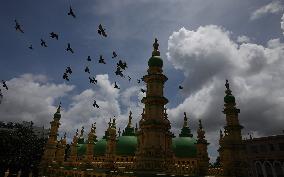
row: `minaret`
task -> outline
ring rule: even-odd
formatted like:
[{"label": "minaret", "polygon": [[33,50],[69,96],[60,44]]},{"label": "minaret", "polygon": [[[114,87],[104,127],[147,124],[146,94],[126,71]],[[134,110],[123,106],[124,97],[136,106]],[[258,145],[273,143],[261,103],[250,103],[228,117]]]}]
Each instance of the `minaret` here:
[{"label": "minaret", "polygon": [[116,129],[116,119],[114,118],[111,124],[111,120],[110,119],[109,126],[109,127],[107,131],[108,133],[107,141],[106,154],[105,153],[106,159],[104,165],[105,168],[113,170],[114,166],[115,155],[116,145],[116,136],[117,138]]},{"label": "minaret", "polygon": [[148,74],[144,76],[142,80],[147,84],[146,97],[142,98],[142,103],[146,104],[142,114],[142,118],[139,122],[138,139],[138,148],[136,156],[136,167],[137,171],[141,171],[146,170],[153,173],[158,172],[165,172],[168,168],[171,163],[172,158],[173,154],[171,149],[172,139],[171,141],[172,135],[170,131],[170,122],[165,119],[164,106],[169,102],[163,95],[164,84],[168,79],[163,73],[162,66],[163,68],[163,61],[160,56],[158,40],[156,38],[153,45],[154,51],[153,49],[152,56],[148,62],[149,69],[147,70]]},{"label": "minaret", "polygon": [[65,155],[66,143],[66,133],[64,133],[64,137],[59,141],[57,147],[58,145],[56,153],[56,162],[58,162],[60,164],[64,162]]},{"label": "minaret", "polygon": [[96,136],[95,132],[96,134],[96,123],[94,123],[93,125],[92,123],[91,130],[88,135],[87,145],[86,156],[88,161],[91,161],[93,159],[94,151],[93,152],[94,148],[94,145],[96,141],[97,136]]},{"label": "minaret", "polygon": [[55,114],[52,122],[50,122],[51,127],[50,130],[48,140],[45,146],[44,154],[42,158],[41,165],[43,168],[48,164],[53,163],[51,162],[55,160],[55,155],[57,148],[57,143],[58,129],[60,125],[60,121],[59,123],[61,116],[60,111],[61,107],[61,103],[60,103]]},{"label": "minaret", "polygon": [[208,171],[209,164],[209,160],[210,160],[208,156],[207,147],[209,144],[205,138],[205,132],[202,126],[201,120],[199,120],[199,127],[197,131],[197,141],[196,145],[197,149],[197,156],[199,159],[198,163],[199,165],[199,175],[203,176],[207,175]]},{"label": "minaret", "polygon": [[219,149],[221,165],[222,165],[225,176],[244,177],[248,176],[245,160],[245,147],[242,141],[241,129],[244,127],[239,124],[238,115],[241,111],[236,107],[235,98],[232,94],[232,91],[230,90],[228,81],[227,79],[225,84],[226,88],[224,100],[225,103],[223,112],[226,116],[226,126],[224,127],[225,131],[224,135],[222,134],[220,138],[220,147]]},{"label": "minaret", "polygon": [[71,144],[71,149],[70,156],[68,160],[68,161],[72,162],[76,162],[77,158],[77,152],[78,138],[79,140],[78,134],[79,136],[78,131],[78,129],[77,129],[75,134],[73,138],[73,140]]},{"label": "minaret", "polygon": [[188,125],[188,119],[185,111],[184,114],[184,120],[183,127],[180,134],[179,133],[179,137],[193,137],[193,136],[190,129]]},{"label": "minaret", "polygon": [[129,115],[129,117],[127,126],[124,131],[123,130],[122,136],[135,136],[135,131],[133,126],[132,125],[132,113],[130,110]]}]

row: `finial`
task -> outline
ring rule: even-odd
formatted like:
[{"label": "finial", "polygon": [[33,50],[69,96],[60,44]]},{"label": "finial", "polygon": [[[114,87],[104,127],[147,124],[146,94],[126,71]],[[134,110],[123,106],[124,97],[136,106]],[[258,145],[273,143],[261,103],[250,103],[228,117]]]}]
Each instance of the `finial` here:
[{"label": "finial", "polygon": [[110,128],[111,125],[111,117],[109,122],[108,124]]},{"label": "finial", "polygon": [[60,102],[57,109],[57,113],[60,113],[61,105],[61,100]]},{"label": "finial", "polygon": [[157,38],[155,38],[155,42],[153,43],[153,47],[154,49],[152,53],[152,56],[160,56],[159,47],[158,49],[159,46]]},{"label": "finial", "polygon": [[201,119],[199,119],[199,129],[203,129]]},{"label": "finial", "polygon": [[227,79],[226,78],[226,82],[225,85],[226,89],[225,93],[228,95],[231,95],[231,92],[229,83]]},{"label": "finial", "polygon": [[114,128],[116,128],[116,121],[115,123],[116,120],[115,115],[113,119],[112,126]]},{"label": "finial", "polygon": [[132,112],[130,110],[129,114],[129,118],[127,127],[131,127],[132,119]]},{"label": "finial", "polygon": [[84,130],[84,126],[82,126],[80,137],[83,137]]},{"label": "finial", "polygon": [[184,122],[183,127],[187,127],[188,125],[188,119],[185,111],[184,113]]},{"label": "finial", "polygon": [[79,132],[78,128],[76,131],[76,135],[74,136],[78,136],[78,130]]},{"label": "finial", "polygon": [[66,139],[66,131],[64,134],[64,139]]}]

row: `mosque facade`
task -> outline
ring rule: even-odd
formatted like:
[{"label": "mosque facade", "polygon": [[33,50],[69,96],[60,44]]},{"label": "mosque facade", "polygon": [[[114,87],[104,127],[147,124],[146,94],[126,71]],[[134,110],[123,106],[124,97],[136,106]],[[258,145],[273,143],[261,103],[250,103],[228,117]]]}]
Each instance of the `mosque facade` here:
[{"label": "mosque facade", "polygon": [[41,176],[58,177],[95,177],[118,176],[204,176],[212,174],[219,176],[234,176],[247,177],[244,158],[244,146],[241,135],[241,131],[242,127],[239,123],[238,118],[239,109],[236,108],[235,99],[231,92],[228,81],[226,84],[226,94],[224,98],[224,113],[226,116],[226,121],[225,132],[220,132],[220,146],[219,150],[221,162],[221,168],[210,169],[207,148],[209,144],[205,137],[205,132],[200,119],[196,138],[194,137],[189,126],[187,114],[184,112],[184,119],[179,136],[176,136],[170,131],[171,125],[165,107],[169,100],[163,96],[164,83],[169,79],[162,73],[163,61],[158,50],[159,44],[155,38],[152,55],[148,61],[148,67],[147,74],[143,79],[147,86],[146,95],[141,102],[145,105],[139,121],[139,126],[132,126],[132,112],[129,113],[128,123],[122,132],[116,126],[116,119],[111,119],[103,137],[99,140],[96,135],[96,125],[93,123],[86,139],[84,139],[84,127],[79,133],[78,129],[70,146],[70,154],[66,153],[66,135],[58,141],[58,129],[60,125],[60,105],[58,108],[51,123],[51,127],[49,136],[41,162],[40,167]]}]

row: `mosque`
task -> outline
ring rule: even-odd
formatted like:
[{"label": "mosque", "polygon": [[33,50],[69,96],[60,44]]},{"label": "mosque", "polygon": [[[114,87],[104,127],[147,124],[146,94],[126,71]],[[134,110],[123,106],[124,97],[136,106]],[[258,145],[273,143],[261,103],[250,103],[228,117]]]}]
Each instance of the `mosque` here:
[{"label": "mosque", "polygon": [[86,140],[84,137],[84,127],[79,133],[78,129],[70,146],[71,151],[68,155],[66,152],[66,135],[58,141],[58,129],[60,125],[60,106],[58,107],[51,124],[50,133],[40,165],[40,176],[59,177],[95,177],[118,176],[139,176],[143,177],[152,176],[206,176],[208,175],[234,177],[247,177],[247,171],[244,156],[245,147],[242,141],[241,130],[243,127],[239,124],[238,115],[240,110],[236,108],[235,98],[230,90],[228,80],[225,84],[226,88],[224,100],[224,108],[223,112],[226,117],[226,124],[224,134],[220,131],[219,150],[221,164],[221,168],[209,168],[209,159],[207,149],[208,143],[205,137],[205,132],[200,119],[196,139],[192,134],[188,122],[188,116],[184,113],[184,121],[178,136],[176,136],[170,131],[171,125],[165,107],[169,100],[163,96],[164,83],[169,79],[162,73],[163,61],[160,56],[158,40],[155,39],[152,55],[148,61],[148,67],[147,73],[142,80],[147,84],[146,96],[141,101],[145,106],[139,119],[139,126],[132,126],[132,112],[129,113],[129,119],[125,129],[122,131],[116,127],[116,119],[109,120],[108,126],[102,139],[97,139],[96,132],[96,124],[92,124]]}]

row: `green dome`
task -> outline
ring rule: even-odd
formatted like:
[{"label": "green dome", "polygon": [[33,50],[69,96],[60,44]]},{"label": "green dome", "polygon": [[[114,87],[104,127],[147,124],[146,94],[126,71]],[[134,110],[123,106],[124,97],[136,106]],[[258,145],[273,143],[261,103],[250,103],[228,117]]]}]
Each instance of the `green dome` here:
[{"label": "green dome", "polygon": [[196,157],[197,151],[196,144],[194,143],[198,142],[193,138],[189,137],[176,137],[178,138],[173,138],[172,147],[173,145],[173,150],[175,154],[176,157],[185,158],[192,157]]},{"label": "green dome", "polygon": [[86,144],[78,144],[77,146],[77,150],[78,156],[81,156],[86,154],[86,150],[87,146]]},{"label": "green dome", "polygon": [[163,61],[160,56],[153,56],[149,59],[148,64],[148,66],[151,67],[163,67]]},{"label": "green dome", "polygon": [[224,98],[224,102],[227,103],[235,103],[235,97],[232,95],[226,95]]},{"label": "green dome", "polygon": [[107,143],[106,139],[102,138],[104,139],[99,140],[94,146],[94,155],[97,156],[103,156],[105,154],[106,150]]},{"label": "green dome", "polygon": [[135,153],[137,146],[137,137],[135,136],[120,136],[122,137],[118,137],[118,140],[116,146],[116,154],[119,155],[129,155],[134,156],[135,154]]}]

